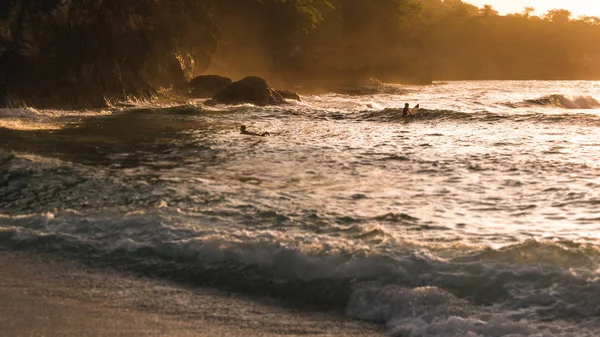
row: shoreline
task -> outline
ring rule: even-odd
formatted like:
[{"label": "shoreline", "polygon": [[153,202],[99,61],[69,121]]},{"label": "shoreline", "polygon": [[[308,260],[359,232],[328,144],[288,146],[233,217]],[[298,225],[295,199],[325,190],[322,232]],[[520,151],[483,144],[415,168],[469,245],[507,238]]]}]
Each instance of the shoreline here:
[{"label": "shoreline", "polygon": [[384,327],[376,324],[354,321],[335,312],[307,312],[278,305],[274,299],[248,297],[212,289],[184,287],[164,281],[124,274],[116,271],[88,267],[76,262],[19,252],[0,251],[0,300],[3,304],[0,308],[0,320],[4,333],[11,336],[227,336],[293,336],[297,335],[342,336],[384,336]]},{"label": "shoreline", "polygon": [[[131,95],[126,99],[118,98],[108,98],[107,104],[92,105],[46,104],[41,105],[26,99],[16,100],[7,104],[0,103],[0,109],[25,109],[29,108],[37,110],[59,110],[66,111],[85,110],[98,111],[122,108],[143,108],[154,103],[172,103],[176,105],[189,105],[196,101],[208,101],[212,97],[195,97],[190,93],[179,89],[155,88],[156,94],[149,96],[139,96]],[[466,78],[440,77],[427,82],[419,83],[407,81],[380,81],[384,85],[414,87],[426,87],[451,82],[599,82],[600,78],[522,78]],[[341,82],[330,86],[318,85],[308,86],[303,83],[279,84],[272,87],[283,88],[293,91],[301,96],[308,96],[335,93],[356,96],[345,91],[349,89],[359,89],[367,87],[373,87],[374,85],[367,83],[345,84]]]}]

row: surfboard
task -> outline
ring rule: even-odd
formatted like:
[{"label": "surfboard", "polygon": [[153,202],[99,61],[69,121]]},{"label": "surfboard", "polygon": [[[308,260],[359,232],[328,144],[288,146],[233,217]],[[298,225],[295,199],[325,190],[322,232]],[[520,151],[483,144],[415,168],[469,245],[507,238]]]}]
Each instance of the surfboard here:
[{"label": "surfboard", "polygon": [[412,114],[413,116],[418,114],[420,108],[420,104],[417,104],[416,106],[410,109],[411,116]]}]

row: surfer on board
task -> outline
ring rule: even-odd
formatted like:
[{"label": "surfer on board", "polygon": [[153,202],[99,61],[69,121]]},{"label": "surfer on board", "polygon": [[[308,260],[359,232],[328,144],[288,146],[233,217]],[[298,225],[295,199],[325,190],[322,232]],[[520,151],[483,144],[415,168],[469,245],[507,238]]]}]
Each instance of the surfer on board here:
[{"label": "surfer on board", "polygon": [[409,107],[409,103],[406,103],[403,109],[402,117],[406,117],[407,116],[412,115],[412,114]]},{"label": "surfer on board", "polygon": [[409,103],[406,103],[404,108],[403,109],[402,117],[414,116],[419,110],[420,106],[420,104],[418,104],[413,108],[412,109],[409,107]]}]

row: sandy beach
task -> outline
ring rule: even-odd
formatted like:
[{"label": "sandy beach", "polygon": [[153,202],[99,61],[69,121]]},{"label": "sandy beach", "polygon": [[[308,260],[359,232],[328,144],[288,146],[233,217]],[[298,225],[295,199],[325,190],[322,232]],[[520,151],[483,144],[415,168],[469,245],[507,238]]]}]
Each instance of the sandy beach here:
[{"label": "sandy beach", "polygon": [[58,261],[50,258],[22,253],[0,252],[0,314],[1,336],[233,336],[383,336],[383,327],[349,320],[338,313],[321,313],[290,309],[266,299],[254,299],[210,289],[194,289],[178,286],[165,281],[142,278],[113,271],[93,269],[71,261]]}]

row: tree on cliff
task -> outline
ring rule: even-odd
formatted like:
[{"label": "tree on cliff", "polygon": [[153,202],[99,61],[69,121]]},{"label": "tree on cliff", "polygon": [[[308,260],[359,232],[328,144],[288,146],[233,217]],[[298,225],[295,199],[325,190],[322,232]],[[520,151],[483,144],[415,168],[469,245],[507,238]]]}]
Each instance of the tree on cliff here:
[{"label": "tree on cliff", "polygon": [[480,13],[484,16],[487,17],[498,16],[499,14],[499,12],[494,9],[493,6],[489,5],[484,5],[484,7],[480,9]]},{"label": "tree on cliff", "polygon": [[569,22],[571,18],[572,14],[572,12],[564,9],[555,9],[547,12],[546,16],[545,14],[545,19],[554,23],[564,24]]},{"label": "tree on cliff", "polygon": [[535,8],[528,6],[529,7],[525,7],[522,13],[522,16],[527,19],[531,17],[532,13],[536,12],[535,11]]},{"label": "tree on cliff", "polygon": [[572,13],[563,9],[550,10],[543,19],[532,15],[534,8],[527,8],[517,15],[499,16],[490,5],[480,8],[459,0],[133,0],[0,0],[0,105],[29,105],[39,107],[96,107],[132,97],[150,98],[162,87],[185,87],[186,78],[209,70],[236,78],[258,75],[294,85],[360,83],[373,77],[388,81],[427,83],[431,79],[526,79],[600,78],[600,45],[589,42],[600,40],[600,18],[582,17],[572,20]]}]

